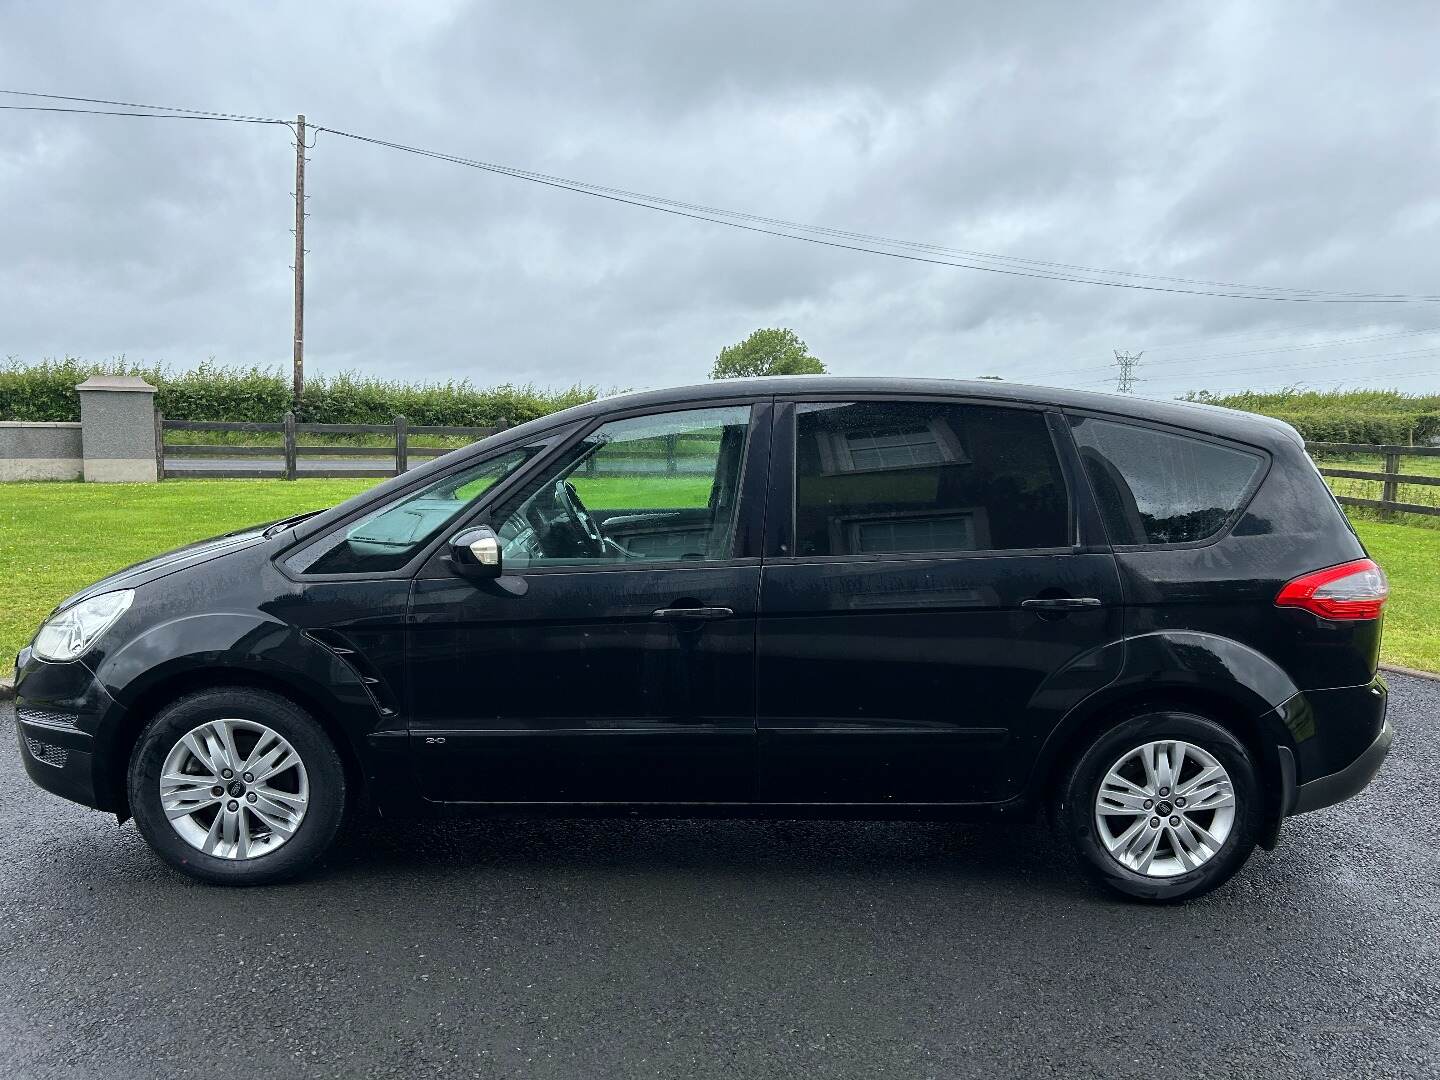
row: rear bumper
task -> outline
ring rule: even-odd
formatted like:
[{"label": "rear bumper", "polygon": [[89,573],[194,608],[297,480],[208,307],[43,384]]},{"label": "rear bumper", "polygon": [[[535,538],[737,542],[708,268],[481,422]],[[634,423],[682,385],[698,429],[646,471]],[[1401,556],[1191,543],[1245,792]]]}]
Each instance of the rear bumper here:
[{"label": "rear bumper", "polygon": [[1372,780],[1387,755],[1393,739],[1393,730],[1387,719],[1388,687],[1379,676],[1368,683],[1356,686],[1307,691],[1296,695],[1275,711],[1292,738],[1294,746],[1279,746],[1281,782],[1280,813],[1282,817],[1318,809],[1352,798]]},{"label": "rear bumper", "polygon": [[1393,740],[1393,726],[1386,720],[1374,741],[1351,764],[1336,772],[1299,785],[1296,792],[1292,814],[1302,813],[1333,805],[1351,798],[1365,788],[1377,773],[1388,754]]}]

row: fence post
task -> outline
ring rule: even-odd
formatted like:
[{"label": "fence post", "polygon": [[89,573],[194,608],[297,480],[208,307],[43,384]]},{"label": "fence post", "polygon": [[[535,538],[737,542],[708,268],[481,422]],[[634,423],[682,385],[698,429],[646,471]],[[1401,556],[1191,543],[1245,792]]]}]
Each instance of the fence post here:
[{"label": "fence post", "polygon": [[400,475],[408,470],[408,420],[402,415],[396,415],[395,420],[395,475]]},{"label": "fence post", "polygon": [[293,411],[287,411],[284,416],[283,423],[285,466],[285,480],[296,480],[297,466],[296,431],[296,418]]},{"label": "fence post", "polygon": [[677,465],[676,450],[678,437],[675,433],[665,436],[666,458],[666,473],[672,475],[677,472]]},{"label": "fence post", "polygon": [[[1399,448],[1394,446],[1388,446],[1384,448],[1384,462],[1383,471],[1391,477],[1400,472],[1400,459]],[[1388,478],[1382,482],[1382,502],[1393,503],[1398,502],[1398,482],[1392,478]],[[1386,508],[1381,515],[1388,519],[1393,519],[1395,515],[1395,510]]]},{"label": "fence post", "polygon": [[155,413],[155,445],[157,480],[165,479],[164,444],[164,438],[163,413],[157,409]]}]

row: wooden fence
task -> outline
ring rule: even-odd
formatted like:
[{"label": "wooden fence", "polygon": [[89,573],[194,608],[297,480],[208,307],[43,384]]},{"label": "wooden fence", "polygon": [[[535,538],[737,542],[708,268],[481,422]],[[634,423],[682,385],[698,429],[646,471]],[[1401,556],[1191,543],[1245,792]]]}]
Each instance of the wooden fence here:
[{"label": "wooden fence", "polygon": [[[1368,481],[1371,494],[1375,494],[1374,485],[1379,484],[1379,498],[1363,497],[1355,493],[1356,484],[1338,485],[1331,483],[1338,501],[1344,505],[1377,509],[1388,515],[1403,513],[1440,516],[1440,467],[1434,473],[1401,473],[1401,458],[1427,459],[1420,464],[1440,464],[1440,447],[1307,442],[1307,450],[1315,460],[1321,474],[1329,480]],[[1368,463],[1349,460],[1358,457],[1380,458],[1380,468],[1349,467]],[[1405,499],[1401,498],[1401,486],[1413,486]],[[1434,494],[1436,502],[1413,501]]]},{"label": "wooden fence", "polygon": [[[413,460],[435,458],[450,452],[454,447],[411,445],[411,436],[458,436],[473,441],[495,434],[507,426],[503,418],[497,427],[410,425],[403,416],[397,416],[392,424],[327,424],[298,422],[293,413],[288,413],[280,423],[167,420],[157,413],[156,428],[157,465],[161,478],[372,478],[393,476],[405,472]],[[279,435],[279,442],[265,445],[244,445],[165,442],[166,432],[217,432]],[[303,435],[325,436],[390,435],[393,440],[374,445],[304,444],[298,438]],[[325,465],[347,459],[358,462],[357,466],[338,468]],[[387,457],[394,463],[379,468],[376,463]],[[314,467],[305,467],[306,459],[319,459]],[[246,462],[244,468],[236,463],[239,458]]]}]

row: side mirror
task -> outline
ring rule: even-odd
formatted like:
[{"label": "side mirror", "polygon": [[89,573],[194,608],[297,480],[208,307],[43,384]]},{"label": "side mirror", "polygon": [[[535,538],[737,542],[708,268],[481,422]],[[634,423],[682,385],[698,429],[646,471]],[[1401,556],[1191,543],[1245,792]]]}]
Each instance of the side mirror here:
[{"label": "side mirror", "polygon": [[449,553],[452,564],[458,572],[472,578],[498,578],[502,572],[501,542],[493,529],[488,526],[478,526],[463,531],[452,538],[449,543]]}]

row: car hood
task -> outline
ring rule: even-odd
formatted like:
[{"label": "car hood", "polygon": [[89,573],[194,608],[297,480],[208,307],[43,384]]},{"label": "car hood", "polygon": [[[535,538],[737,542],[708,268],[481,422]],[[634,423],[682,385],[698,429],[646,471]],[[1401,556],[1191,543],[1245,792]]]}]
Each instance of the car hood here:
[{"label": "car hood", "polygon": [[55,610],[60,611],[88,597],[115,590],[137,587],[179,571],[264,543],[266,524],[199,541],[131,565],[88,586],[62,602]]}]

